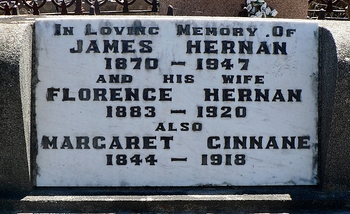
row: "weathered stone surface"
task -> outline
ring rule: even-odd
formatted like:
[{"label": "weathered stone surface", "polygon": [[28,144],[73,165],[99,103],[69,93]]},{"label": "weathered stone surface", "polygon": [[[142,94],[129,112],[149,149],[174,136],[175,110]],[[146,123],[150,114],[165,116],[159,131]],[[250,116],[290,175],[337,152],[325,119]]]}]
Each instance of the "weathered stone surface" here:
[{"label": "weathered stone surface", "polygon": [[[323,70],[329,73],[323,77],[327,79],[326,82],[329,83],[333,80],[335,71],[337,72],[336,87],[328,84],[323,84],[320,88],[324,87],[324,92],[328,93],[335,89],[334,105],[332,110],[328,110],[329,115],[324,115],[323,119],[327,120],[321,123],[320,137],[329,132],[329,139],[323,138],[324,142],[320,146],[322,165],[320,169],[322,176],[323,186],[325,189],[342,191],[349,190],[350,186],[350,148],[349,144],[350,136],[350,85],[350,49],[348,40],[350,31],[349,22],[323,21],[318,22],[322,28],[321,32],[320,44],[321,56],[320,64]],[[328,102],[333,98],[326,94],[321,102]],[[330,113],[332,116],[331,123],[329,117]],[[337,56],[333,53],[336,48]],[[337,64],[333,63],[337,57]],[[335,43],[331,40],[333,35]]]},{"label": "weathered stone surface", "polygon": [[0,169],[0,195],[5,196],[15,192],[27,191],[31,189],[30,152],[30,141],[31,131],[30,127],[31,121],[31,80],[32,58],[32,42],[33,26],[32,22],[24,22],[18,23],[9,19],[3,18],[0,26],[1,30],[0,35],[0,114]]}]

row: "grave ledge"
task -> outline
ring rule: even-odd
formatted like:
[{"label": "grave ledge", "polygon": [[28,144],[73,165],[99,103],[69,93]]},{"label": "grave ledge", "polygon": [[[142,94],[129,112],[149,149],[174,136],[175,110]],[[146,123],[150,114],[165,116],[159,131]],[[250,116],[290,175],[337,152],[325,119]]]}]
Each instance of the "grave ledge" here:
[{"label": "grave ledge", "polygon": [[309,212],[325,211],[338,212],[349,211],[350,203],[350,193],[340,192],[336,193],[322,192],[316,187],[240,187],[234,188],[230,187],[226,188],[222,187],[216,188],[167,188],[166,190],[155,188],[114,188],[114,190],[107,188],[39,188],[33,191],[29,194],[21,197],[0,199],[0,206],[4,209],[0,210],[7,213],[11,211],[14,213],[29,212],[92,212],[96,213],[109,212],[200,212],[291,212],[307,210]]}]

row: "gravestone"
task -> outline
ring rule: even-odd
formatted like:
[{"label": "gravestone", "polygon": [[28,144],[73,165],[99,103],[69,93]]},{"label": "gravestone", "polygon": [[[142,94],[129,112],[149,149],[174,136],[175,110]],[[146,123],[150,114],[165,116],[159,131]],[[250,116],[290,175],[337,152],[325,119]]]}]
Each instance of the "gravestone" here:
[{"label": "gravestone", "polygon": [[[0,209],[1,213],[56,212],[200,212],[287,212],[313,211],[349,212],[348,125],[349,100],[348,85],[349,55],[347,22],[298,21],[212,18],[152,17],[129,17],[124,21],[117,17],[90,18],[57,16],[38,20],[26,16],[1,18],[1,25],[5,30],[0,33],[1,87],[0,182]],[[150,112],[137,106],[154,108],[155,117],[145,117]],[[294,171],[296,175],[287,182],[282,174]],[[178,179],[159,181],[170,172]],[[247,169],[252,171],[244,184],[242,177]],[[127,169],[140,179],[131,178],[130,174],[123,174]],[[158,89],[171,89],[161,97]],[[156,182],[165,185],[157,188],[150,187]],[[115,92],[111,101],[110,89]],[[145,177],[143,184],[136,184]],[[197,176],[202,183],[196,182]]]},{"label": "gravestone", "polygon": [[93,187],[152,186],[228,186],[316,185],[318,181],[318,134],[318,26],[316,22],[273,20],[258,20],[227,18],[172,18],[161,17],[83,18],[59,18],[37,19],[35,24],[37,81],[35,97],[38,151],[36,158],[36,185],[40,187],[55,186]]}]

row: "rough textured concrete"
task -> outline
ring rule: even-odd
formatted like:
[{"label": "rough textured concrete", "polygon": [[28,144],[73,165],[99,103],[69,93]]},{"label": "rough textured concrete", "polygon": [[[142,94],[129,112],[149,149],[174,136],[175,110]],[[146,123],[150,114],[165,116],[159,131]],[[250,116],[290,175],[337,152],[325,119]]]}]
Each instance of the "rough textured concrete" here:
[{"label": "rough textured concrete", "polygon": [[0,114],[1,118],[0,123],[0,166],[1,170],[0,177],[0,195],[8,195],[14,192],[30,190],[31,186],[30,155],[30,150],[31,88],[32,47],[33,23],[21,21],[20,23],[10,18],[6,19],[1,19],[0,28],[0,98]]},{"label": "rough textured concrete", "polygon": [[[166,15],[168,6],[171,5],[174,7],[174,15],[179,16],[238,16],[239,12],[242,11],[242,3],[243,5],[247,2],[244,0],[230,0],[232,1],[218,0],[215,1],[211,0],[198,0],[194,1],[178,0],[165,0],[160,2],[160,14]],[[307,0],[296,0],[292,1],[278,0],[266,0],[268,6],[273,8],[278,11],[277,18],[290,18],[305,19],[307,16],[307,12],[308,4]]]},{"label": "rough textured concrete", "polygon": [[[329,127],[329,123],[331,125],[334,102],[335,91],[336,85],[336,79],[338,70],[336,45],[334,41],[333,37],[330,31],[323,27],[319,27],[319,32],[319,81],[320,79],[319,88],[319,141],[319,180],[323,188],[328,184],[324,181],[325,175],[325,171],[323,170],[328,162],[327,157],[327,152],[329,143],[329,139],[331,130]],[[323,124],[328,124],[328,125],[321,125]]]},{"label": "rough textured concrete", "polygon": [[[342,191],[350,189],[350,154],[350,148],[349,144],[350,140],[350,81],[350,49],[348,40],[350,31],[349,22],[342,22],[322,21],[318,24],[331,32],[335,41],[337,52],[337,62],[338,71],[337,73],[335,101],[333,110],[332,121],[333,122],[324,124],[322,130],[330,132],[329,140],[325,148],[321,148],[322,152],[321,155],[324,160],[324,165],[321,169],[323,180],[323,185],[324,189]],[[331,50],[326,48],[330,43],[330,37],[323,39],[322,43],[325,51],[325,56],[324,60],[332,59],[334,56]],[[331,61],[327,63],[320,63],[324,65],[330,65]]]}]

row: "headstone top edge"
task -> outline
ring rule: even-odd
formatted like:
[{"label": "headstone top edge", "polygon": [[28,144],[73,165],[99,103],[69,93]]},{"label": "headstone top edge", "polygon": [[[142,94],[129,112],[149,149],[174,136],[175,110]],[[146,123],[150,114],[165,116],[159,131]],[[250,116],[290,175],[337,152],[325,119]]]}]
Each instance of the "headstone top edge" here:
[{"label": "headstone top edge", "polygon": [[238,20],[245,23],[250,22],[255,23],[253,22],[280,23],[301,23],[319,25],[317,21],[310,20],[294,19],[285,19],[281,18],[267,19],[256,18],[240,17],[230,17],[208,16],[175,16],[177,17],[169,16],[140,16],[132,15],[130,16],[122,16],[118,17],[114,16],[60,16],[49,16],[37,18],[36,17],[35,21],[39,21],[62,20],[130,20],[139,19],[144,20],[167,21],[175,20],[178,21],[184,21],[191,20],[198,21],[202,20],[209,21],[236,21]]}]

